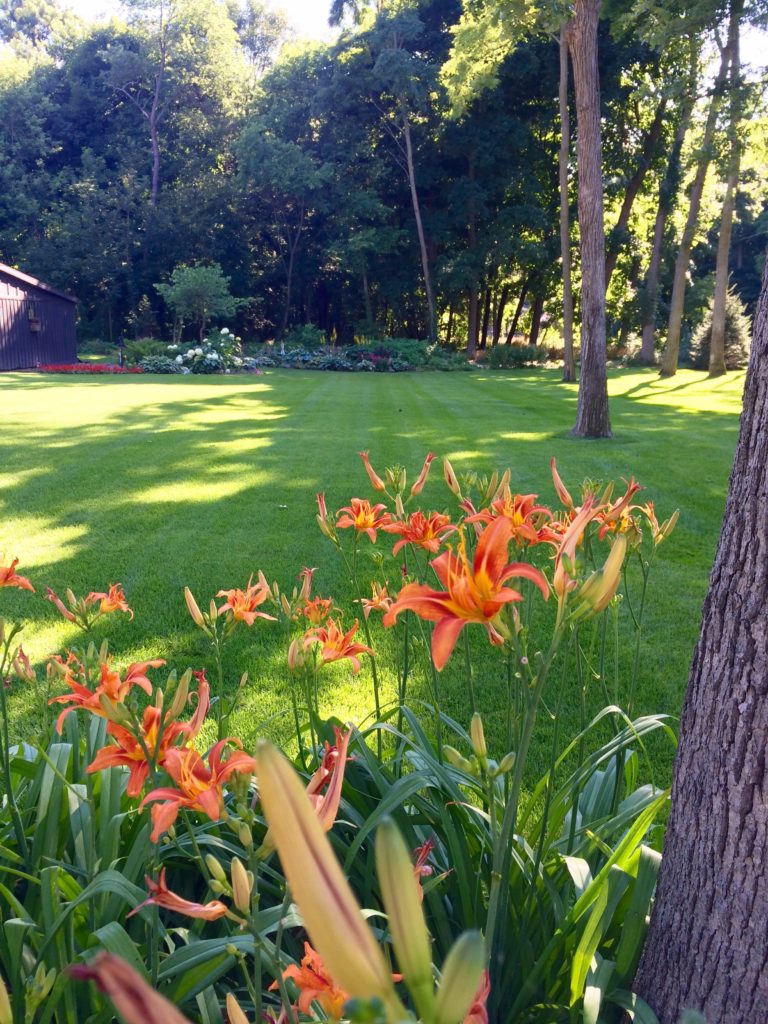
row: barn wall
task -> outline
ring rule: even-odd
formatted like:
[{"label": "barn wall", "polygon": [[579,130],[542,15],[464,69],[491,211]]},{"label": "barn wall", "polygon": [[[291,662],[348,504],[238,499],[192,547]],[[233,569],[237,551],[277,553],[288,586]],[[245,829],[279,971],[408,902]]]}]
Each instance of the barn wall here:
[{"label": "barn wall", "polygon": [[[0,370],[28,368],[43,364],[70,363],[76,361],[75,318],[75,304],[38,288],[16,281],[0,272]],[[30,329],[30,311],[39,322],[39,332]]]}]

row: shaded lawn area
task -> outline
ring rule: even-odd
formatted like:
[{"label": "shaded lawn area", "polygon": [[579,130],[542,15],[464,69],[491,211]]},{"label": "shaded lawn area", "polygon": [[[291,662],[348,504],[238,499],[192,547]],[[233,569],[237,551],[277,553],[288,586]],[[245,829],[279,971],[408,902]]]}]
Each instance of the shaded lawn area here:
[{"label": "shaded lawn area", "polygon": [[[576,386],[561,385],[555,371],[351,375],[275,370],[257,378],[141,377],[85,379],[10,373],[4,377],[0,550],[21,559],[20,572],[61,592],[69,585],[78,595],[120,580],[137,615],[132,624],[117,615],[95,627],[96,639],[107,634],[120,662],[161,656],[176,668],[213,666],[184,606],[182,588],[189,584],[203,605],[219,589],[243,585],[258,569],[290,589],[303,565],[317,566],[314,592],[333,595],[351,621],[351,589],[334,551],[315,526],[315,491],[326,490],[329,509],[339,508],[353,495],[371,496],[357,450],[368,448],[375,468],[402,463],[413,480],[428,449],[451,458],[456,470],[512,467],[514,489],[555,502],[548,464],[554,454],[566,484],[636,475],[662,517],[681,508],[679,529],[661,550],[651,584],[635,710],[678,714],[724,505],[740,410],[743,373],[712,381],[690,370],[662,382],[652,370],[614,371],[610,378],[614,439],[584,442],[568,436],[575,417]],[[261,621],[253,631],[243,629],[226,654],[230,689],[246,669],[250,678],[231,728],[248,743],[263,730],[282,738],[291,731],[284,635],[276,626]],[[26,617],[24,644],[34,661],[79,640],[76,630],[58,617],[52,605],[15,591],[0,591],[0,615]],[[473,630],[477,688],[491,742],[504,734],[505,682],[481,630]],[[324,709],[361,722],[372,706],[369,670],[355,677],[339,665],[321,678]],[[37,690],[13,684],[14,735],[32,740],[41,728],[46,696],[44,674]],[[459,656],[455,656],[440,678],[445,710],[466,725],[470,713]],[[575,679],[565,679],[560,735],[574,733],[581,711]],[[437,462],[421,505],[446,509],[450,505]],[[392,638],[377,622],[373,627],[390,699],[395,681],[386,668]],[[662,743],[652,750],[656,781],[668,782],[672,751]],[[548,763],[548,723],[544,721],[532,755],[535,766]],[[618,699],[625,700],[631,660],[628,648],[619,659]],[[428,675],[413,676],[411,697],[429,699]],[[595,685],[586,696],[591,712],[606,702]],[[544,621],[539,600],[533,617]]]}]

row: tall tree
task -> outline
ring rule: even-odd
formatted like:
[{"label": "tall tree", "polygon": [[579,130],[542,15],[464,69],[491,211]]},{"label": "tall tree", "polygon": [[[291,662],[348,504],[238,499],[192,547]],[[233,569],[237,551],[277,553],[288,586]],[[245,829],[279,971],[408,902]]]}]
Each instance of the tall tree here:
[{"label": "tall tree", "polygon": [[744,4],[742,0],[734,0],[729,28],[728,48],[730,64],[729,71],[729,120],[727,138],[728,146],[726,190],[723,202],[718,243],[710,345],[709,375],[713,377],[725,374],[725,337],[726,303],[729,279],[729,260],[733,220],[739,176],[741,155],[741,141],[739,137],[740,103],[740,54],[739,49],[740,19]]},{"label": "tall tree", "polygon": [[[666,377],[674,375],[677,371],[686,286],[691,251],[697,230],[702,196],[708,169],[712,159],[713,145],[723,89],[728,69],[729,58],[728,47],[722,46],[721,58],[710,101],[708,113],[698,154],[696,170],[688,196],[688,211],[676,259],[666,341],[661,364],[661,375]],[[733,0],[731,21],[734,17],[734,8],[741,0]]]},{"label": "tall tree", "polygon": [[568,71],[567,22],[561,27],[559,39],[559,114],[560,118],[559,185],[560,210],[559,219],[562,276],[563,280],[563,340],[564,350],[562,378],[564,382],[572,382],[575,378],[575,366],[573,346],[573,300],[571,266],[570,225],[570,207],[568,173],[570,150],[570,119],[568,99],[569,69]]},{"label": "tall tree", "polygon": [[768,521],[768,261],[757,311],[738,443],[723,523],[680,724],[680,741],[674,772],[671,815],[666,834],[659,886],[647,941],[635,984],[636,991],[650,1004],[664,1024],[676,1024],[683,1009],[692,1007],[717,1024],[764,1021],[768,997],[768,820],[765,810],[768,774],[768,561],[765,554]]},{"label": "tall tree", "polygon": [[578,437],[611,437],[607,389],[605,295],[605,249],[598,51],[597,34],[601,0],[576,0],[567,35],[573,69],[577,119],[578,206],[579,214],[581,265],[581,365],[577,417],[573,432]]}]

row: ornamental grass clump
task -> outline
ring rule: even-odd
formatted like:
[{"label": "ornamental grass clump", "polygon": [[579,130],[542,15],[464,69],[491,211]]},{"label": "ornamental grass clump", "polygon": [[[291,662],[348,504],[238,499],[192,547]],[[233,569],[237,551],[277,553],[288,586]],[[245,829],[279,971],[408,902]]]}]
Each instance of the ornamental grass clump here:
[{"label": "ornamental grass clump", "polygon": [[[106,635],[114,615],[137,619],[121,584],[63,598],[49,589],[41,607],[64,618],[82,640],[47,661],[44,687],[19,642],[21,626],[0,622],[0,676],[11,686],[35,686],[56,717],[45,743],[10,746],[5,687],[0,687],[0,763],[4,798],[0,811],[0,961],[11,1021],[52,1024],[110,1017],[113,1004],[126,1021],[262,1021],[345,1020],[373,1024],[480,1024],[540,1021],[616,1022],[625,1011],[649,1022],[655,1018],[629,989],[643,942],[660,859],[658,822],[669,795],[655,787],[645,745],[654,732],[674,740],[665,716],[634,714],[634,689],[650,572],[677,514],[662,523],[632,477],[622,488],[591,482],[569,489],[551,463],[557,507],[513,489],[511,474],[457,473],[446,459],[438,481],[431,452],[412,479],[401,465],[377,472],[367,452],[360,453],[368,494],[317,499],[318,540],[341,559],[354,597],[352,609],[320,587],[321,570],[305,567],[288,587],[250,568],[232,586],[204,596],[184,589],[183,600],[216,675],[210,683],[203,664],[168,670],[166,651],[128,665],[110,646]],[[281,630],[295,737],[288,756],[263,740],[255,748],[231,731],[232,712],[247,675],[230,697],[236,633],[257,643],[261,630]],[[325,673],[348,673],[371,686],[373,718],[358,725],[323,716],[320,681]],[[475,643],[487,644],[507,688],[498,740],[489,741],[480,707],[484,671],[474,663]],[[440,682],[448,664],[460,665],[469,713],[466,727],[445,713]],[[579,690],[583,720],[576,736],[559,736],[557,711],[567,688]],[[0,583],[40,601],[42,588],[19,571],[16,558],[0,568]],[[534,771],[528,754],[543,719],[551,738],[551,757],[544,773]],[[586,710],[590,682],[605,692],[606,706],[590,719]],[[630,636],[629,677],[618,677],[618,653]],[[412,699],[412,683],[425,674],[430,701]]]}]

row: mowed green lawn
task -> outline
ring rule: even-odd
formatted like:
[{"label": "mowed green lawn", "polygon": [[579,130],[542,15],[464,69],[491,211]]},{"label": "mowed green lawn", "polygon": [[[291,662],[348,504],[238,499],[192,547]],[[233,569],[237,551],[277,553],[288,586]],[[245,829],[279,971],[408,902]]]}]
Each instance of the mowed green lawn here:
[{"label": "mowed green lawn", "polygon": [[[315,492],[325,490],[332,510],[370,492],[357,451],[369,448],[375,468],[399,462],[414,476],[428,450],[449,456],[457,470],[512,467],[514,488],[555,501],[547,463],[554,454],[566,483],[635,475],[663,517],[680,507],[680,526],[662,550],[652,581],[636,710],[678,714],[719,529],[738,424],[743,374],[711,381],[688,370],[664,382],[652,371],[611,373],[613,440],[588,443],[568,436],[575,416],[576,388],[562,385],[554,371],[376,375],[273,371],[257,378],[141,377],[93,379],[13,374],[3,376],[0,550],[21,559],[20,570],[39,586],[82,593],[122,581],[136,617],[113,616],[94,631],[109,638],[120,662],[161,656],[178,669],[212,664],[183,604],[183,587],[188,584],[203,603],[219,589],[243,585],[258,570],[290,587],[303,565],[316,566],[315,591],[334,596],[352,618],[351,592],[333,549],[315,527]],[[242,630],[226,656],[229,687],[247,670],[250,678],[232,727],[248,743],[261,731],[284,737],[290,729],[284,635],[273,625],[261,622],[251,631]],[[24,643],[35,663],[79,638],[48,603],[14,591],[0,591],[0,614],[26,617]],[[324,673],[322,695],[325,710],[361,721],[372,707],[369,669],[354,677],[341,665]],[[500,666],[489,657],[484,633],[476,629],[477,690],[492,738],[500,737],[505,693]],[[14,735],[33,738],[40,727],[46,694],[44,681],[35,689],[12,684]],[[466,722],[470,711],[458,656],[440,678],[447,712]],[[562,713],[564,734],[574,731],[579,717],[576,681],[567,679]],[[438,463],[423,497],[425,507],[449,507]],[[387,654],[391,636],[373,626],[390,698],[394,690]],[[668,778],[672,752],[661,747],[653,753],[660,782]],[[412,697],[428,699],[428,676],[416,674]],[[533,760],[547,762],[546,722]],[[595,687],[587,699],[591,710],[605,703]],[[620,658],[620,696],[631,658]]]}]

